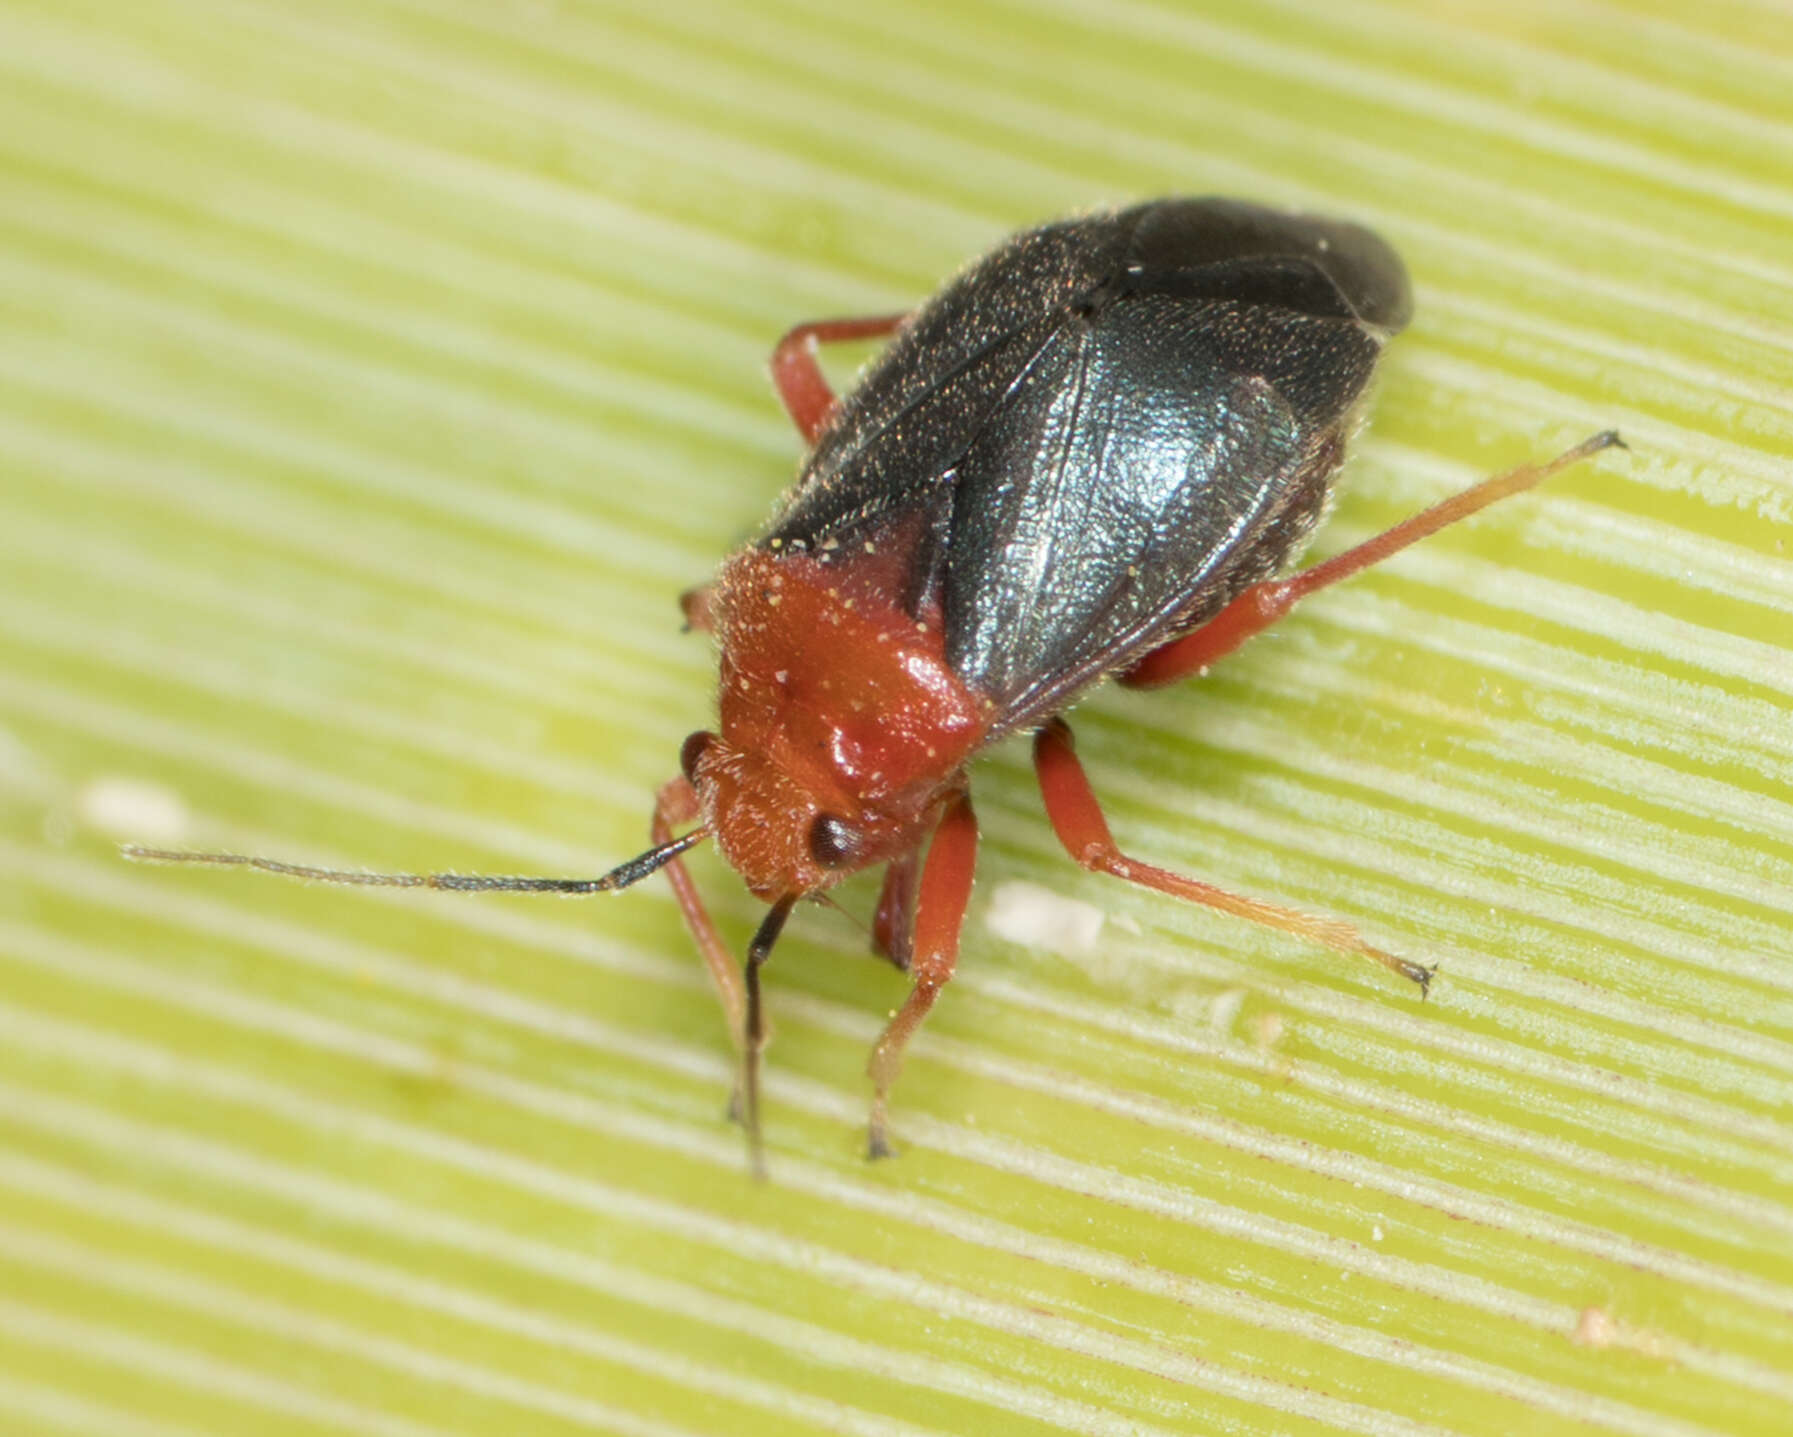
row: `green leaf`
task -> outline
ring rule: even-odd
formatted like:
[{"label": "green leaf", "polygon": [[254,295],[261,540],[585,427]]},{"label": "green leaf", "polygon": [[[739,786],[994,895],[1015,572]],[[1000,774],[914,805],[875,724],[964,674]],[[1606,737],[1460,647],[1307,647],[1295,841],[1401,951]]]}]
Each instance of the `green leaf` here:
[{"label": "green leaf", "polygon": [[[3,0],[0,57],[0,1426],[32,1432],[397,1433],[1779,1433],[1793,1407],[1793,465],[1793,30],[1780,7],[1743,0],[1174,3],[584,3]],[[904,987],[841,912],[800,914],[771,967],[770,1184],[756,1187],[725,1117],[731,1044],[664,886],[582,903],[322,888],[121,863],[117,840],[196,844],[365,866],[592,874],[642,848],[652,791],[711,712],[714,659],[674,606],[763,517],[800,455],[763,377],[769,345],[794,320],[907,306],[1004,232],[1070,209],[1167,192],[1231,192],[1365,219],[1403,250],[1419,296],[1316,552],[1332,552],[1484,474],[1617,426],[1629,443],[1323,597],[1202,681],[1154,695],[1103,693],[1078,712],[1082,750],[1130,850],[1241,891],[1357,922],[1375,942],[1443,967],[1429,1004],[1377,969],[1076,871],[1055,848],[1017,746],[977,768],[985,857],[960,967],[896,1090],[896,1162],[863,1161],[864,1053]],[[1094,947],[1008,940],[990,914],[1025,883],[1100,913]],[[761,911],[712,856],[694,868],[737,946]]]}]

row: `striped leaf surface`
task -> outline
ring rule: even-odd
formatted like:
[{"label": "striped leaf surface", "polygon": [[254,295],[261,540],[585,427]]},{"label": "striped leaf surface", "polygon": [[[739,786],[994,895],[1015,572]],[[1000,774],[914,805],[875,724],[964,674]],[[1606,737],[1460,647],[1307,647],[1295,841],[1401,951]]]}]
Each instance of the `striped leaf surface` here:
[{"label": "striped leaf surface", "polygon": [[[839,6],[808,0],[532,4],[466,0],[0,0],[0,1431],[101,1434],[920,1433],[1781,1433],[1793,1408],[1793,184],[1793,23],[1756,0],[1014,1]],[[1077,207],[1182,191],[1234,193],[1362,217],[1406,254],[1419,297],[1318,548],[1330,553],[1490,471],[1616,425],[1631,443],[1323,598],[1203,681],[1155,695],[1101,694],[1078,713],[1082,749],[1124,844],[1221,884],[1359,923],[1375,941],[1443,968],[1428,1005],[1375,969],[1077,872],[1054,847],[1018,745],[977,770],[986,851],[961,967],[898,1088],[895,1163],[863,1162],[864,1054],[903,982],[864,955],[865,884],[798,918],[772,965],[771,1184],[754,1186],[724,1112],[731,1048],[663,887],[583,903],[329,889],[120,863],[119,839],[231,847],[368,867],[593,873],[642,846],[649,794],[711,710],[712,656],[673,604],[765,515],[800,454],[763,378],[770,342],[797,318],[904,307],[1005,231]],[[1003,916],[1041,889],[1102,929],[1080,946],[1068,918],[1025,940]],[[695,864],[735,944],[760,911],[713,857]]]}]

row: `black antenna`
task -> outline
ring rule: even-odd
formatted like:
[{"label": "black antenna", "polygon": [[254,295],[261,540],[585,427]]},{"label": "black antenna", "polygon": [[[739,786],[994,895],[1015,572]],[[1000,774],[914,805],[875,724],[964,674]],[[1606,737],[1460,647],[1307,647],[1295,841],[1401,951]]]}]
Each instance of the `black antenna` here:
[{"label": "black antenna", "polygon": [[655,847],[594,879],[440,873],[382,873],[329,869],[237,853],[157,849],[129,844],[121,846],[121,855],[129,860],[150,863],[245,867],[272,874],[309,881],[356,886],[376,886],[472,892],[518,892],[581,895],[620,890],[636,884],[711,835],[707,825]]},{"label": "black antenna", "polygon": [[776,901],[762,922],[749,947],[745,965],[747,1000],[741,1088],[751,1170],[755,1180],[765,1181],[766,1173],[759,1110],[759,1077],[764,1041],[764,1027],[759,971],[779,936],[787,918],[799,895],[789,894]]}]

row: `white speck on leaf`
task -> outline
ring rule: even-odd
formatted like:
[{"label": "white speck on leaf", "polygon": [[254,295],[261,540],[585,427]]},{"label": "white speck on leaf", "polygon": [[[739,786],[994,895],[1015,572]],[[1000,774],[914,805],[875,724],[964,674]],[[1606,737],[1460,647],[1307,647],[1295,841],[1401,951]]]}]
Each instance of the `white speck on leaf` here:
[{"label": "white speck on leaf", "polygon": [[1224,990],[1214,996],[1207,1006],[1207,1019],[1210,1029],[1217,1033],[1227,1033],[1232,1027],[1248,993],[1243,987],[1232,987]]},{"label": "white speck on leaf", "polygon": [[190,827],[190,814],[184,799],[177,792],[163,784],[122,775],[101,775],[89,781],[76,796],[75,810],[82,826],[114,839],[160,844],[178,843],[186,838]]},{"label": "white speck on leaf", "polygon": [[1064,897],[1038,885],[1014,879],[997,885],[985,914],[985,924],[998,937],[1021,946],[1075,956],[1092,952],[1106,919],[1101,910],[1085,902]]}]

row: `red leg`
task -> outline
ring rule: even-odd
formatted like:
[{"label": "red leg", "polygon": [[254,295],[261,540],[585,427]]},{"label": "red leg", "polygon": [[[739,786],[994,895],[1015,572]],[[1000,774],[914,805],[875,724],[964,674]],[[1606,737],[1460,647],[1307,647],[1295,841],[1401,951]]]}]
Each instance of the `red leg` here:
[{"label": "red leg", "polygon": [[868,1128],[868,1156],[874,1159],[890,1155],[886,1119],[887,1093],[901,1071],[904,1049],[930,1011],[940,991],[953,975],[963,920],[971,892],[978,842],[976,819],[967,793],[952,798],[934,835],[920,879],[911,967],[916,984],[873,1048],[867,1068],[875,1089]]},{"label": "red leg", "polygon": [[683,591],[679,596],[678,601],[684,620],[684,631],[694,631],[707,634],[713,632],[715,624],[715,584],[706,584]]},{"label": "red leg", "polygon": [[1616,432],[1608,431],[1595,435],[1546,463],[1522,466],[1489,479],[1406,520],[1370,540],[1286,579],[1250,586],[1201,629],[1149,653],[1119,677],[1129,687],[1155,688],[1200,672],[1288,613],[1301,598],[1376,564],[1409,545],[1508,496],[1525,491],[1564,468],[1609,447],[1623,444]]},{"label": "red leg", "polygon": [[912,853],[888,863],[873,922],[873,951],[888,960],[901,971],[908,971],[911,963],[917,881],[919,874],[918,854]]},{"label": "red leg", "polygon": [[1204,904],[1349,954],[1364,956],[1417,983],[1424,997],[1433,971],[1370,946],[1345,922],[1319,918],[1243,896],[1129,858],[1116,847],[1098,801],[1076,754],[1071,729],[1062,719],[1052,719],[1035,735],[1034,756],[1036,771],[1051,824],[1070,856],[1084,868],[1112,875],[1182,899]]},{"label": "red leg", "polygon": [[[742,1048],[745,1029],[746,1000],[742,976],[681,860],[673,858],[664,868],[685,922],[702,955],[722,1005],[731,1038],[738,1052]],[[699,814],[698,800],[690,782],[681,776],[668,782],[659,790],[650,831],[656,846],[669,840],[673,826],[693,821]]]},{"label": "red leg", "polygon": [[818,321],[797,325],[784,335],[775,348],[770,364],[773,380],[782,401],[799,430],[808,442],[814,443],[835,403],[835,396],[815,357],[817,343],[869,339],[890,334],[905,320],[906,313]]}]

